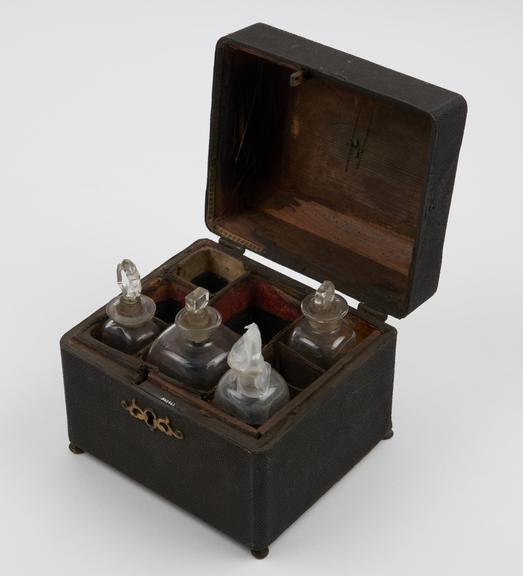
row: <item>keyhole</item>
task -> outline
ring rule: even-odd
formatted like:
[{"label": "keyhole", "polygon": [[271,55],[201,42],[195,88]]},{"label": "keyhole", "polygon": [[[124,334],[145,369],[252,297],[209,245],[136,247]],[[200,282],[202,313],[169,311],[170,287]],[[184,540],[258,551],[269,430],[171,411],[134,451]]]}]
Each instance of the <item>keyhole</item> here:
[{"label": "keyhole", "polygon": [[154,413],[150,410],[146,410],[145,413],[146,419],[146,423],[152,430],[155,426],[155,422],[156,418]]}]

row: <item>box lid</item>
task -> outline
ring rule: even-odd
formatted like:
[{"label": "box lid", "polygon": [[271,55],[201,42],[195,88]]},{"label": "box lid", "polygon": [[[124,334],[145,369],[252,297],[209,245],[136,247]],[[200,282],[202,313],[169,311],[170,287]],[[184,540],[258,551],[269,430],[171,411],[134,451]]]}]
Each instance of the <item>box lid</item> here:
[{"label": "box lid", "polygon": [[379,311],[399,317],[406,315],[436,292],[451,195],[466,116],[466,102],[460,95],[263,24],[256,24],[218,40],[214,73],[206,211],[206,223],[211,231],[315,279],[333,281],[337,289]]}]

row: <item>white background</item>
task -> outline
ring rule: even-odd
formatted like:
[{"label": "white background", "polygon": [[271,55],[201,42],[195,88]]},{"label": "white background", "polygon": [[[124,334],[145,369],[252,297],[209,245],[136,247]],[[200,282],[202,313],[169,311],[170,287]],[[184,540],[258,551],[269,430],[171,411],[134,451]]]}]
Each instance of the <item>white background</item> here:
[{"label": "white background", "polygon": [[[258,574],[440,575],[445,574],[522,574],[523,413],[521,313],[522,279],[522,89],[521,70],[523,10],[520,1],[300,1],[137,2],[133,1],[0,1],[0,195],[1,310],[0,561],[2,574]],[[114,265],[123,257],[132,257],[144,274],[198,238],[210,235],[203,222],[213,51],[219,36],[260,20],[462,93],[469,102],[469,115],[451,209],[439,292],[404,321],[391,321],[399,330],[394,411],[395,437],[376,449],[274,543],[267,561],[257,562],[241,546],[87,455],[76,457],[69,454],[58,342],[60,335],[116,294]]]}]

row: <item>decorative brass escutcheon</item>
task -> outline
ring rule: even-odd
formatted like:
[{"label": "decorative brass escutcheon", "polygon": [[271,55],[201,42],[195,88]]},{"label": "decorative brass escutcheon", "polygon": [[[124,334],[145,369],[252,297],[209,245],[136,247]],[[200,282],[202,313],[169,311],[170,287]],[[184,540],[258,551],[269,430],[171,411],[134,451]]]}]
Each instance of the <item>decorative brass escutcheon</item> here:
[{"label": "decorative brass escutcheon", "polygon": [[170,419],[167,417],[158,417],[153,410],[149,409],[150,408],[143,409],[139,407],[134,397],[129,405],[124,399],[121,403],[121,406],[127,411],[129,415],[136,419],[144,422],[148,426],[151,431],[158,430],[167,436],[180,440],[184,438],[183,432],[179,429],[173,430],[171,426]]}]

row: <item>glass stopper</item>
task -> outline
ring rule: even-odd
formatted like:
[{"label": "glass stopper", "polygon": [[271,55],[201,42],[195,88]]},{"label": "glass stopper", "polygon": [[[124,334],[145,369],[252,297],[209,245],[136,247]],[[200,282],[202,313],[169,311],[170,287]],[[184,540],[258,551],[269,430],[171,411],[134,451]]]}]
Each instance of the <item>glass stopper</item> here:
[{"label": "glass stopper", "polygon": [[232,347],[229,353],[228,359],[228,363],[230,367],[237,375],[238,386],[245,395],[253,397],[264,395],[269,385],[270,379],[270,365],[264,361],[262,353],[262,341],[260,332],[258,326],[254,323],[246,326],[246,331],[242,336]]},{"label": "glass stopper", "polygon": [[330,281],[324,281],[318,288],[315,292],[313,302],[316,307],[321,310],[325,310],[329,309],[332,305],[335,299],[335,288],[334,284]]},{"label": "glass stopper", "polygon": [[330,281],[324,281],[313,294],[307,296],[302,300],[301,308],[304,315],[317,329],[331,329],[345,317],[348,311],[348,305],[344,298],[335,293],[335,285]]},{"label": "glass stopper", "polygon": [[221,315],[216,309],[208,305],[209,301],[209,291],[201,287],[197,287],[185,297],[185,307],[179,311],[175,319],[175,324],[183,330],[186,330],[187,335],[192,341],[200,342],[206,339],[209,335],[211,331],[221,325]]},{"label": "glass stopper", "polygon": [[117,266],[117,282],[122,294],[116,297],[107,305],[106,310],[108,316],[118,324],[129,327],[136,327],[144,324],[153,318],[156,308],[155,302],[147,296],[141,294],[141,282],[140,275],[134,263],[128,259],[124,259]]},{"label": "glass stopper", "polygon": [[128,301],[133,302],[139,298],[141,294],[141,284],[140,275],[134,263],[130,259],[125,259],[117,265],[117,282],[121,290],[123,298]]},{"label": "glass stopper", "polygon": [[206,288],[198,287],[188,294],[185,299],[185,307],[188,313],[191,317],[197,316],[198,317],[202,316],[205,312],[209,301],[209,292]]}]

